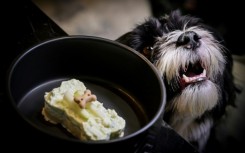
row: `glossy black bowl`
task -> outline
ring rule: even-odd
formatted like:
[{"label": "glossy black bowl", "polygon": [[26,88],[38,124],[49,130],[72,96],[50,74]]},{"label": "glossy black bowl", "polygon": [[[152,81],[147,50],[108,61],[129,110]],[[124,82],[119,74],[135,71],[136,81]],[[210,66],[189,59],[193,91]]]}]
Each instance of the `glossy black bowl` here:
[{"label": "glossy black bowl", "polygon": [[[119,144],[134,141],[156,123],[161,116],[165,105],[166,98],[165,87],[160,76],[155,68],[147,59],[137,52],[117,42],[97,37],[79,36],[68,36],[49,40],[32,47],[16,59],[10,68],[7,85],[8,95],[14,107],[21,117],[28,123],[35,128],[46,134],[62,140],[87,145],[93,144],[94,145]],[[41,114],[41,110],[44,105],[44,93],[60,85],[61,81],[67,80],[72,78],[76,78],[83,82],[97,97],[100,102],[103,102],[105,107],[112,108],[116,110],[126,121],[125,135],[121,138],[105,141],[82,141],[72,136],[61,127],[56,125],[51,125],[46,122]]]}]

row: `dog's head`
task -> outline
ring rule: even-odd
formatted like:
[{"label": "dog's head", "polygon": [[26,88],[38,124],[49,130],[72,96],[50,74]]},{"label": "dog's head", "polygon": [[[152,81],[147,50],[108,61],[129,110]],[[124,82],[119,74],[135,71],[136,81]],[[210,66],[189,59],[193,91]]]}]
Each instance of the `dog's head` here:
[{"label": "dog's head", "polygon": [[116,40],[131,47],[143,54],[155,65],[164,79],[167,88],[168,100],[168,104],[166,108],[166,112],[170,111],[174,111],[183,115],[191,115],[195,117],[200,117],[207,111],[211,111],[215,108],[225,111],[224,109],[216,106],[221,106],[221,102],[225,101],[229,101],[231,89],[229,86],[232,86],[232,77],[231,73],[232,61],[231,55],[228,50],[224,47],[222,39],[213,29],[202,23],[202,21],[198,18],[186,15],[182,15],[179,10],[176,10],[167,15],[159,19],[151,18],[131,31]]}]

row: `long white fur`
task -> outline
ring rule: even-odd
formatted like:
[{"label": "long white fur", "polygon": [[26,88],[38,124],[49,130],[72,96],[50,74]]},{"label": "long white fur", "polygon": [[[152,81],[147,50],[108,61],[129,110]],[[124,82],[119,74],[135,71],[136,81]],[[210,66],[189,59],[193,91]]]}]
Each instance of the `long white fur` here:
[{"label": "long white fur", "polygon": [[219,95],[220,90],[215,84],[208,80],[205,81],[199,85],[193,86],[187,86],[179,95],[174,98],[166,108],[166,109],[173,108],[176,110],[175,113],[179,114],[183,117],[189,116],[193,118],[197,118],[202,116],[204,112],[210,110],[215,106],[217,105],[218,100],[220,93]]},{"label": "long white fur", "polygon": [[[162,75],[166,77],[168,83],[171,84],[172,81],[181,78],[180,69],[186,69],[190,63],[195,63],[198,61],[207,72],[207,76],[208,80],[202,82],[197,85],[190,85],[183,89],[181,93],[172,99],[172,100],[166,108],[166,112],[169,108],[170,109],[174,110],[172,117],[169,124],[182,136],[188,141],[197,141],[200,149],[202,149],[206,142],[209,136],[210,130],[213,124],[213,120],[210,118],[206,118],[201,124],[194,121],[205,113],[203,112],[210,110],[217,105],[221,89],[215,84],[215,80],[220,79],[216,77],[223,73],[226,60],[223,54],[224,47],[218,43],[214,38],[211,33],[197,26],[186,29],[185,26],[183,30],[177,30],[164,35],[160,38],[155,38],[159,41],[153,46],[154,49],[159,51],[157,56],[159,60],[154,63],[156,67]],[[187,31],[192,31],[196,33],[201,37],[200,42],[200,46],[195,50],[189,50],[182,47],[176,47],[176,42],[181,34]]]}]

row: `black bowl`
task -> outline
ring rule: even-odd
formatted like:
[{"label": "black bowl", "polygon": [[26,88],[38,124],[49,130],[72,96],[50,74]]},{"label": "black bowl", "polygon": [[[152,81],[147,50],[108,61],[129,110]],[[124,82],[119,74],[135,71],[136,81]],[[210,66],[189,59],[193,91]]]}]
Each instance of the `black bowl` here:
[{"label": "black bowl", "polygon": [[[15,60],[8,74],[8,84],[7,82],[8,95],[14,107],[21,117],[28,123],[35,128],[46,134],[65,141],[73,142],[77,142],[85,145],[90,144],[118,144],[122,142],[129,142],[146,132],[149,128],[153,126],[162,115],[166,99],[165,87],[160,76],[155,68],[146,58],[136,51],[117,42],[97,37],[79,36],[69,36],[46,41],[31,48]],[[44,121],[40,112],[44,104],[44,93],[58,86],[63,80],[67,80],[72,78],[76,78],[83,82],[90,89],[94,92],[100,102],[103,102],[105,107],[114,108],[126,121],[125,135],[121,138],[105,141],[82,141],[75,138],[59,126],[51,125]]]}]

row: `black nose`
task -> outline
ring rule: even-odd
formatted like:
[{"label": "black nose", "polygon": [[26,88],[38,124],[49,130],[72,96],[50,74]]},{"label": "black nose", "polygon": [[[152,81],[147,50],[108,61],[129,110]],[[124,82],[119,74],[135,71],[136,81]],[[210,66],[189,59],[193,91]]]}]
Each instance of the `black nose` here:
[{"label": "black nose", "polygon": [[194,49],[200,45],[199,38],[200,40],[200,36],[196,33],[192,31],[188,31],[180,35],[177,41],[176,45],[178,46],[182,46],[188,49]]}]

